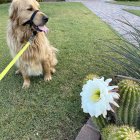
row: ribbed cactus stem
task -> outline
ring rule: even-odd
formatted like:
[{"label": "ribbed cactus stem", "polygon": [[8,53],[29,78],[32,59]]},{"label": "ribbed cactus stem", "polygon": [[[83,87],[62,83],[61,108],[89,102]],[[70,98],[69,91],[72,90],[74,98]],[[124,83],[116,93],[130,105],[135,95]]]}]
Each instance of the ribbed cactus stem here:
[{"label": "ribbed cactus stem", "polygon": [[[118,108],[118,110],[117,115],[120,122],[121,123],[125,122],[124,121],[124,114],[123,114],[125,106],[124,108],[125,105],[126,107],[127,97],[126,99],[127,95],[128,89],[127,87],[124,92],[123,88],[120,92],[124,93],[122,94],[121,95],[120,100],[124,101],[123,102],[123,106],[120,105],[122,105],[120,102],[119,106],[122,106]],[[122,118],[122,119],[121,120],[121,118]]]},{"label": "ribbed cactus stem", "polygon": [[107,126],[108,127],[102,129],[102,136],[104,140],[140,140],[140,132],[135,130],[133,127],[126,126],[122,126],[118,127],[116,126],[111,125]]},{"label": "ribbed cactus stem", "polygon": [[[129,119],[128,120],[129,122],[128,123],[132,126],[134,123],[135,125],[135,116],[137,116],[137,111],[135,111],[135,108],[137,108],[137,103],[139,102],[139,98],[138,94],[134,91],[134,89],[131,90],[135,92],[133,93],[137,96],[132,95],[130,102],[130,115],[128,117]],[[129,108],[128,107],[128,109],[129,109]],[[137,122],[136,121],[136,123],[137,123]]]},{"label": "ribbed cactus stem", "polygon": [[117,113],[117,119],[120,125],[121,124],[129,124],[130,126],[134,126],[133,125],[138,128],[140,128],[140,117],[139,119],[140,115],[140,85],[134,81],[130,80],[123,80],[118,84],[119,88],[120,98],[119,106],[120,106],[117,110],[116,115]]}]

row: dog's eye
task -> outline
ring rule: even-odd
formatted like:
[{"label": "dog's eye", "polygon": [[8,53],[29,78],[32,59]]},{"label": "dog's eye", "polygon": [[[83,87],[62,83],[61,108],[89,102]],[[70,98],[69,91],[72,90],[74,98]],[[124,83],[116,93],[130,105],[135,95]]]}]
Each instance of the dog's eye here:
[{"label": "dog's eye", "polygon": [[33,8],[31,7],[26,10],[30,11],[33,11]]}]

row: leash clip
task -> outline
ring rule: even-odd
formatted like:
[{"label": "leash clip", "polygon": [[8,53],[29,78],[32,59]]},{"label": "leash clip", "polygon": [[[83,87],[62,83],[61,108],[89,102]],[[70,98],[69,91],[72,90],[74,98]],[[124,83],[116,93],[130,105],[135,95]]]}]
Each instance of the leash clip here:
[{"label": "leash clip", "polygon": [[31,34],[31,38],[30,36],[28,43],[29,42],[31,45],[33,41],[35,36],[36,36],[37,32],[38,31],[33,31],[32,36]]}]

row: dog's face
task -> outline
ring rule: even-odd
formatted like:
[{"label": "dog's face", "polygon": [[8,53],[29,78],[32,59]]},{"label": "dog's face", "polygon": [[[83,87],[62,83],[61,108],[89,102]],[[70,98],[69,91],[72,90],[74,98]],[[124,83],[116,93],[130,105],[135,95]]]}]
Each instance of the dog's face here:
[{"label": "dog's face", "polygon": [[[10,18],[14,23],[14,21],[17,22],[18,25],[22,25],[29,20],[30,20],[31,17],[33,13],[37,10],[39,10],[39,3],[35,0],[13,0],[9,11],[10,17]],[[45,24],[48,20],[47,16],[43,13],[40,10],[35,16],[33,20],[33,23],[37,26],[41,26],[45,25]]]}]

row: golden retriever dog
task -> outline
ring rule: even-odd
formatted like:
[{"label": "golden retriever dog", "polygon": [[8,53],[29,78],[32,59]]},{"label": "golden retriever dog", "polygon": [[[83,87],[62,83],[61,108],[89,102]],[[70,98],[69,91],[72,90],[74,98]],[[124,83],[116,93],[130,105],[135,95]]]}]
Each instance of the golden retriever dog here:
[{"label": "golden retriever dog", "polygon": [[39,3],[35,0],[13,0],[10,7],[9,12],[9,20],[7,32],[7,42],[13,59],[16,55],[28,41],[32,35],[34,31],[36,34],[32,43],[28,48],[22,55],[17,62],[16,65],[18,69],[15,74],[21,73],[23,77],[24,81],[23,84],[23,88],[28,88],[30,85],[30,76],[37,76],[41,74],[44,74],[44,80],[47,81],[51,80],[51,74],[55,72],[55,65],[57,64],[57,60],[56,55],[57,49],[51,46],[45,34],[46,30],[47,32],[47,28],[45,25],[48,20],[48,18],[45,14],[40,11],[39,10]]}]

